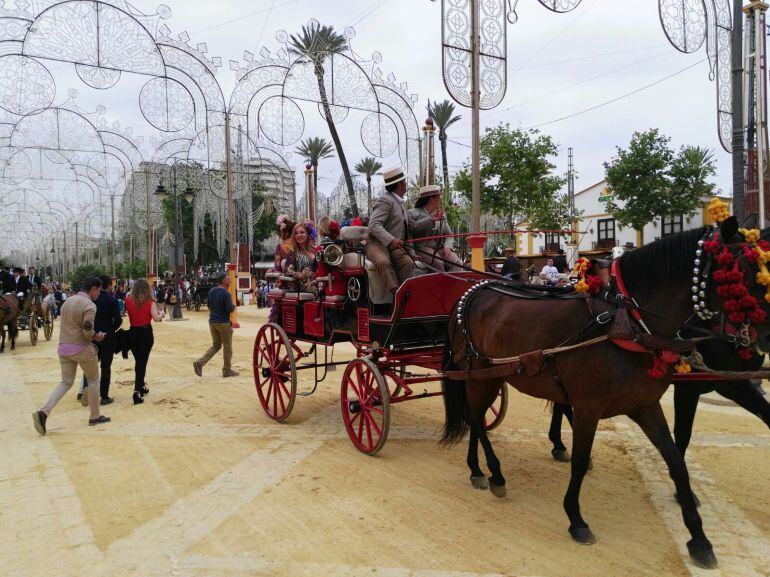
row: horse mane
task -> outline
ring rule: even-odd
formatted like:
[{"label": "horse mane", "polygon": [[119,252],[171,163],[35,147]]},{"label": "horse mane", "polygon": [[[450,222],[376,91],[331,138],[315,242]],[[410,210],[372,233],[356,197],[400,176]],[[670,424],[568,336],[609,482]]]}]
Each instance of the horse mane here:
[{"label": "horse mane", "polygon": [[660,283],[670,283],[672,279],[692,276],[693,260],[698,241],[705,235],[706,227],[697,228],[666,236],[661,239],[632,251],[626,252],[620,257],[620,262],[624,283],[629,289],[633,287],[654,286]]}]

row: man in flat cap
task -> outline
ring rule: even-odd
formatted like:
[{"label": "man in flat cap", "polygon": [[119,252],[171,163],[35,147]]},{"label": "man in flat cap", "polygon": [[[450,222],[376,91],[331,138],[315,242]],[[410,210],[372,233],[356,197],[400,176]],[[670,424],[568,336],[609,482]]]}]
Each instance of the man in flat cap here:
[{"label": "man in flat cap", "polygon": [[401,283],[413,275],[414,263],[403,244],[409,237],[409,217],[403,201],[406,193],[406,176],[401,165],[384,171],[385,193],[374,200],[369,221],[370,238],[366,245],[366,256],[374,264],[377,271],[390,292],[395,293]]},{"label": "man in flat cap", "polygon": [[420,187],[419,195],[414,208],[408,211],[411,224],[411,231],[413,238],[444,236],[447,237],[421,241],[417,241],[413,243],[417,259],[421,260],[433,270],[445,272],[454,272],[462,270],[460,258],[453,252],[454,243],[453,238],[449,237],[451,231],[443,211],[440,207],[441,201],[441,189],[436,184]]}]

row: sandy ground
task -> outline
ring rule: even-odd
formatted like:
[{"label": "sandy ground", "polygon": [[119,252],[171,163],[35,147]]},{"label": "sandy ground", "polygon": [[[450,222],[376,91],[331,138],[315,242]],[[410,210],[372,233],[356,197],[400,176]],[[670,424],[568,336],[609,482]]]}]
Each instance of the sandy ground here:
[{"label": "sandy ground", "polygon": [[[469,487],[464,444],[447,449],[435,444],[444,417],[440,398],[393,406],[390,438],[377,458],[358,454],[346,436],[338,409],[340,370],[330,374],[313,397],[300,397],[288,422],[276,425],[262,413],[252,381],[251,358],[254,337],[266,314],[250,306],[240,310],[241,328],[235,332],[235,366],[242,374],[236,379],[221,379],[221,357],[215,357],[200,380],[193,373],[191,363],[209,344],[206,313],[186,313],[188,321],[158,325],[147,378],[151,392],[143,406],[131,405],[133,362],[117,358],[113,367],[114,403],[103,411],[114,420],[106,426],[87,427],[87,413],[70,393],[50,416],[48,436],[40,438],[32,427],[30,414],[42,404],[60,375],[54,340],[32,347],[22,332],[16,352],[0,355],[0,577],[72,576],[201,577],[273,575],[396,576],[453,576],[504,575],[554,577],[649,575],[770,576],[770,432],[758,419],[734,407],[702,403],[688,460],[708,536],[713,540],[720,570],[702,571],[689,564],[684,546],[688,538],[663,462],[629,419],[603,421],[594,450],[594,468],[584,484],[581,509],[600,541],[590,548],[571,543],[561,502],[569,477],[569,467],[551,460],[546,432],[549,419],[544,403],[512,392],[508,417],[492,436],[508,481],[508,496],[502,500]],[[310,373],[304,372],[299,389],[310,389]],[[672,414],[671,397],[665,397],[666,412]],[[336,357],[352,353],[342,346]]]}]

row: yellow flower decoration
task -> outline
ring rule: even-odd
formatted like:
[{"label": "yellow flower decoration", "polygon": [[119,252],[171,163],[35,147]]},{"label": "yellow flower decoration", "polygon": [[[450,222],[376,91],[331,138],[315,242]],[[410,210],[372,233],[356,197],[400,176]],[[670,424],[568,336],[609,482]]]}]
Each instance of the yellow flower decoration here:
[{"label": "yellow flower decoration", "polygon": [[756,281],[758,285],[765,286],[770,286],[770,274],[764,264],[760,266],[760,272],[757,273],[756,277]]},{"label": "yellow flower decoration", "polygon": [[588,284],[582,279],[579,282],[574,285],[576,292],[580,293],[584,293],[588,292],[589,288]]},{"label": "yellow flower decoration", "polygon": [[685,361],[684,357],[680,357],[679,363],[675,365],[674,369],[675,369],[676,373],[681,374],[686,374],[691,372],[692,368],[690,364]]},{"label": "yellow flower decoration", "polygon": [[758,264],[763,265],[770,261],[770,252],[767,252],[763,251],[758,247],[754,247],[755,252],[758,254]]},{"label": "yellow flower decoration", "polygon": [[750,229],[740,228],[739,231],[740,234],[743,235],[747,243],[756,243],[760,238],[760,231],[757,229]]},{"label": "yellow flower decoration", "polygon": [[720,224],[730,216],[727,203],[715,197],[711,201],[707,209],[713,221]]}]

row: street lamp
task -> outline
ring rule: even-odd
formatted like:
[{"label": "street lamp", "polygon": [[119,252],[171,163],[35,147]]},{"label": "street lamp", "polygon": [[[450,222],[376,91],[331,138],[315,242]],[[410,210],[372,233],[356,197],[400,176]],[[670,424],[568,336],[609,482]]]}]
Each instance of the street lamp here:
[{"label": "street lamp", "polygon": [[155,194],[159,201],[162,202],[166,197],[168,193],[167,192],[165,188],[162,183],[159,183],[156,189]]}]

